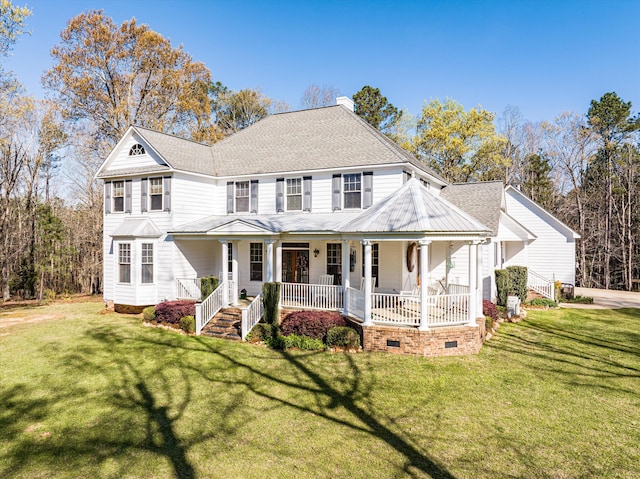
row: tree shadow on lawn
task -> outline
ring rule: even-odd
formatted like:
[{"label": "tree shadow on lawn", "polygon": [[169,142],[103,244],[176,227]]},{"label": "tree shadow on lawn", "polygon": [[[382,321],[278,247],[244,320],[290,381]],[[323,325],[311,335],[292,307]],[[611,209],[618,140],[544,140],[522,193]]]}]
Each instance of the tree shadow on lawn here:
[{"label": "tree shadow on lawn", "polygon": [[[512,326],[501,334],[497,341],[488,342],[484,347],[510,353],[512,360],[521,356],[523,366],[539,371],[570,376],[573,384],[617,390],[637,395],[637,391],[615,388],[600,381],[588,380],[584,383],[577,382],[579,377],[602,379],[631,379],[640,377],[640,364],[637,349],[631,345],[599,338],[592,335],[574,330],[561,328],[548,323],[525,321]],[[531,358],[539,359],[532,363]]]},{"label": "tree shadow on lawn", "polygon": [[[126,336],[119,332],[104,328],[87,333],[93,338],[105,344],[129,343],[133,348],[148,347],[157,351],[158,346],[180,352],[175,355],[179,369],[199,375],[209,383],[225,386],[226,391],[233,390],[239,385],[244,391],[244,395],[249,394],[264,398],[271,404],[289,408],[321,417],[332,422],[375,437],[383,441],[406,459],[401,472],[408,477],[428,475],[434,478],[453,479],[453,475],[422,452],[418,444],[405,434],[398,433],[382,422],[387,419],[366,405],[373,385],[362,379],[367,377],[360,369],[350,354],[343,355],[346,365],[343,371],[338,372],[333,368],[322,371],[322,366],[314,368],[313,355],[327,353],[305,353],[275,352],[255,347],[256,355],[246,355],[252,347],[232,348],[220,340],[198,337],[193,337],[178,342],[168,333],[152,337],[148,335]],[[252,398],[236,397],[227,399],[230,408],[235,409],[235,416],[251,417]],[[259,368],[260,359],[255,357],[266,354],[270,362],[275,357],[291,366],[283,375],[280,366]],[[207,435],[198,442],[220,434],[230,438],[238,427],[220,425],[222,430]],[[180,456],[197,442],[173,441]],[[302,397],[309,393],[314,396],[315,405],[306,404]],[[143,409],[152,417],[152,410],[150,398]],[[353,419],[348,420],[340,409],[349,413]]]}]

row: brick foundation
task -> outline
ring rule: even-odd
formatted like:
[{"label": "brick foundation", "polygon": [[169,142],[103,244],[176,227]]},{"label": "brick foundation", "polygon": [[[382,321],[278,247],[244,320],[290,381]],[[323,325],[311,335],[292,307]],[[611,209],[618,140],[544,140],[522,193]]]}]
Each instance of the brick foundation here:
[{"label": "brick foundation", "polygon": [[364,351],[381,351],[398,354],[433,357],[472,354],[479,352],[485,337],[485,318],[478,318],[478,326],[457,326],[433,328],[427,331],[420,331],[416,328],[373,325],[375,326],[363,327],[360,323],[350,320],[353,326],[360,332]]}]

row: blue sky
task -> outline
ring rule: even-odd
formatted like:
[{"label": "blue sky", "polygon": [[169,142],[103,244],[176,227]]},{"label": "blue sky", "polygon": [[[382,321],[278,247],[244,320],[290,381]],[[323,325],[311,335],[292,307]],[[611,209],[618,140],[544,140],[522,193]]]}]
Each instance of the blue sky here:
[{"label": "blue sky", "polygon": [[616,91],[623,100],[633,102],[633,112],[640,112],[640,41],[637,34],[640,23],[640,0],[529,1],[330,1],[314,2],[274,1],[119,0],[85,1],[32,0],[25,3],[34,11],[27,24],[32,33],[22,38],[5,64],[34,96],[43,97],[39,84],[42,73],[51,66],[49,51],[59,40],[59,34],[69,19],[83,11],[100,8],[118,24],[133,17],[170,39],[174,45],[182,44],[195,60],[204,62],[216,80],[234,89],[259,87],[269,97],[287,102],[293,109],[298,109],[304,89],[312,83],[332,85],[349,97],[366,84],[377,87],[395,105],[418,115],[424,100],[452,98],[468,108],[479,105],[500,115],[508,105],[517,106],[527,120],[550,120],[566,110],[586,113],[590,101],[609,91]]}]

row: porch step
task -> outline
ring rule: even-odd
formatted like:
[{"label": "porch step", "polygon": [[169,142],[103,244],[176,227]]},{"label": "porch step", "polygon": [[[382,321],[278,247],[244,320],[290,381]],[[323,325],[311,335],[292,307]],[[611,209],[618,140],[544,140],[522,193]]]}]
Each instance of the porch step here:
[{"label": "porch step", "polygon": [[218,312],[204,328],[201,332],[202,335],[237,341],[241,340],[241,323],[242,313],[240,309],[236,308],[224,308]]}]

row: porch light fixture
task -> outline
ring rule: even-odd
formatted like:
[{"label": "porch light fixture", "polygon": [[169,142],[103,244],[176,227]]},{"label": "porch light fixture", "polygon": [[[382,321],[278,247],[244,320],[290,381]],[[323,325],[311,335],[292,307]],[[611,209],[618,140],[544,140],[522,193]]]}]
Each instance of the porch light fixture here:
[{"label": "porch light fixture", "polygon": [[318,248],[317,248],[313,250],[314,257],[318,257],[318,256],[320,252]]}]

